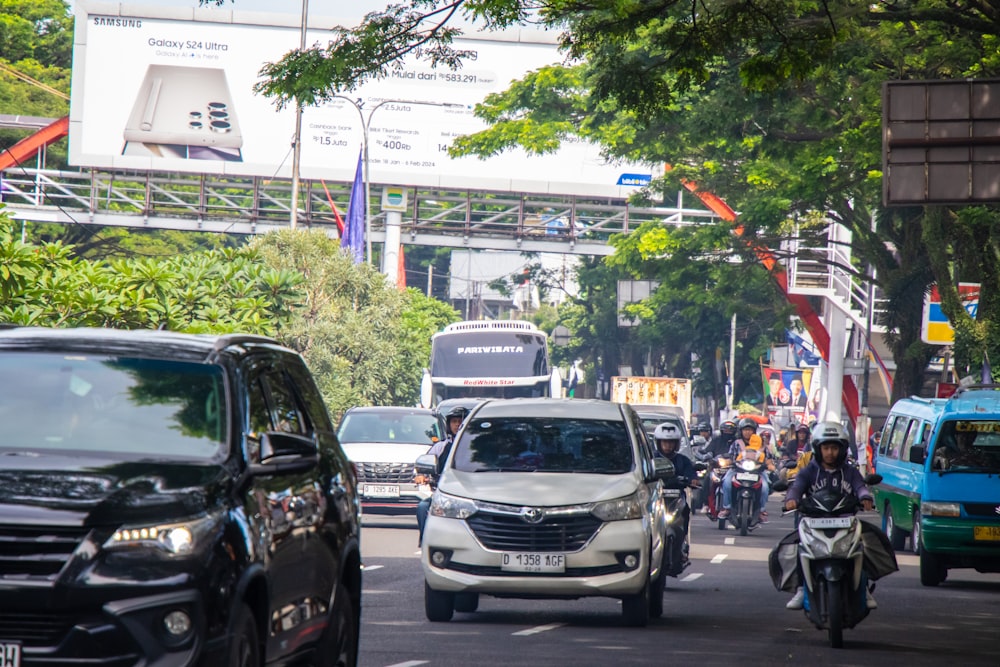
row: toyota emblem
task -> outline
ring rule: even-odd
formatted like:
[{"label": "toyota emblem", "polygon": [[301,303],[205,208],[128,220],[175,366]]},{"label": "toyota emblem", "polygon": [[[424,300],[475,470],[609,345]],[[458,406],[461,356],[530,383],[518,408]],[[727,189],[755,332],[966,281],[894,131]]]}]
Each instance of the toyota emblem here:
[{"label": "toyota emblem", "polygon": [[520,515],[523,521],[534,524],[540,523],[544,518],[545,514],[543,510],[539,508],[523,507],[520,512]]}]

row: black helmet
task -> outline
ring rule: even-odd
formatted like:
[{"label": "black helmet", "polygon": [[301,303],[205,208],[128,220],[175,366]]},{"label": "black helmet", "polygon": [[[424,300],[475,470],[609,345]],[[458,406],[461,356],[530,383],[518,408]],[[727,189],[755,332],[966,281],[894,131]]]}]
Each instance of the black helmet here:
[{"label": "black helmet", "polygon": [[700,422],[694,428],[695,432],[699,432],[706,431],[711,432],[713,427],[707,422]]},{"label": "black helmet", "polygon": [[745,417],[739,421],[739,427],[740,433],[745,428],[752,428],[755,433],[758,429],[758,425],[756,421],[749,417]]},{"label": "black helmet", "polygon": [[837,422],[828,421],[817,423],[813,428],[811,434],[811,445],[813,456],[818,462],[822,461],[821,445],[825,443],[838,443],[841,447],[836,461],[836,465],[842,465],[847,458],[850,436],[844,426]]},{"label": "black helmet", "polygon": [[445,419],[449,420],[455,417],[457,417],[463,421],[470,411],[466,408],[461,406],[455,406],[445,415]]},{"label": "black helmet", "polygon": [[736,423],[731,420],[724,420],[720,425],[720,431],[726,433],[735,433],[736,429]]}]

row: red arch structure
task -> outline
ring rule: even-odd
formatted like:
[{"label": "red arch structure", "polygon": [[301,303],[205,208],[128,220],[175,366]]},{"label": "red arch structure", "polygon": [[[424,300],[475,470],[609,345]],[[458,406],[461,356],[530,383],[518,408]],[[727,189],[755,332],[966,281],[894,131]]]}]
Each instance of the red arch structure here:
[{"label": "red arch structure", "polygon": [[[789,293],[787,275],[783,267],[778,263],[770,249],[751,241],[750,245],[760,262],[771,274],[788,300],[795,308],[798,315],[805,325],[823,360],[829,363],[830,355],[830,336],[821,319],[814,310],[805,296]],[[685,187],[699,198],[707,207],[721,218],[733,224],[735,232],[739,237],[745,232],[743,226],[738,222],[737,215],[721,198],[709,192],[699,191],[694,183],[684,182]],[[859,413],[859,395],[852,376],[844,375],[842,387],[842,399],[844,407],[852,424],[856,424]]]}]

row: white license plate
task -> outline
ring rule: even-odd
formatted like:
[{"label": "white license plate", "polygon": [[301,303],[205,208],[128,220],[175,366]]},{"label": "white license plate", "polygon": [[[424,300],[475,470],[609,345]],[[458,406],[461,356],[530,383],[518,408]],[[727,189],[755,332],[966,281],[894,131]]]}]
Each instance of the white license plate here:
[{"label": "white license plate", "polygon": [[398,498],[400,495],[399,485],[372,485],[366,484],[363,485],[362,494],[367,497],[392,498]]},{"label": "white license plate", "polygon": [[809,526],[816,528],[847,528],[851,527],[852,517],[818,517],[818,518],[809,518]]},{"label": "white license plate", "polygon": [[552,573],[565,573],[565,554],[517,553],[509,552],[502,554],[501,570],[509,572],[529,572]]},{"label": "white license plate", "polygon": [[679,489],[664,489],[662,493],[663,497],[670,498],[675,498],[680,497],[682,491]]},{"label": "white license plate", "polygon": [[0,667],[21,667],[21,648],[20,644],[14,643],[0,643]]},{"label": "white license plate", "polygon": [[759,479],[759,475],[755,473],[744,472],[740,472],[735,475],[736,479],[740,481],[744,481],[757,482]]}]

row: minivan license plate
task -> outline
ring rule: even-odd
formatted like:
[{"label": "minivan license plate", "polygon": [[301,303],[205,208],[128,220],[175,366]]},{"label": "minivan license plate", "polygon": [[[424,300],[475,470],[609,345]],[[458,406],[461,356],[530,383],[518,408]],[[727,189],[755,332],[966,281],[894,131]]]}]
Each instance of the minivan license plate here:
[{"label": "minivan license plate", "polygon": [[508,552],[502,554],[501,570],[508,572],[528,572],[551,573],[565,573],[565,554],[516,553]]},{"label": "minivan license plate", "polygon": [[1000,526],[974,526],[974,539],[982,541],[1000,541]]},{"label": "minivan license plate", "polygon": [[0,643],[0,667],[21,667],[21,648],[20,644],[14,643]]}]

